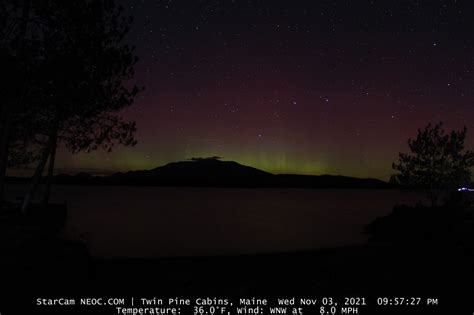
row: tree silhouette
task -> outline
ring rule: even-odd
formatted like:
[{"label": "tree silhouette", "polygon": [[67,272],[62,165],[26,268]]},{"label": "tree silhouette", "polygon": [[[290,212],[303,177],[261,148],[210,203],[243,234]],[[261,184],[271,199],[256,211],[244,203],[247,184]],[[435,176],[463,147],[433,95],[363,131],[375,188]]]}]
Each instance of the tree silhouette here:
[{"label": "tree silhouette", "polygon": [[25,212],[32,199],[48,160],[49,164],[47,188],[44,197],[44,202],[48,202],[49,194],[50,180],[53,173],[56,148],[61,143],[73,153],[95,150],[101,148],[110,151],[114,144],[134,145],[135,122],[126,122],[117,114],[120,110],[132,104],[139,89],[135,86],[128,87],[125,83],[133,76],[133,68],[137,60],[133,52],[133,48],[122,42],[128,30],[132,19],[122,16],[122,9],[109,0],[97,1],[80,0],[64,1],[55,0],[46,2],[36,7],[36,15],[41,23],[36,25],[42,30],[42,52],[41,65],[37,73],[43,83],[38,86],[37,104],[41,104],[41,112],[36,118],[42,122],[36,135],[44,139],[39,160],[28,192],[21,208]]},{"label": "tree silhouette", "polygon": [[33,99],[31,91],[35,89],[35,78],[32,74],[38,63],[39,44],[39,36],[35,29],[31,28],[32,14],[32,0],[7,0],[0,2],[0,65],[3,77],[8,79],[2,82],[0,109],[0,201],[3,201],[4,185],[4,180],[7,166],[22,164],[32,160],[33,154],[22,154],[23,150],[27,147],[31,136],[31,128],[35,121],[30,114],[34,111],[33,105],[27,106],[28,102]]},{"label": "tree silhouette", "polygon": [[444,131],[442,121],[435,125],[430,124],[422,130],[419,129],[416,139],[409,139],[408,143],[411,153],[399,153],[399,164],[393,163],[392,168],[400,173],[392,175],[392,180],[400,184],[416,188],[422,188],[427,190],[432,207],[436,207],[439,197],[439,193],[444,190],[454,188],[469,183],[471,179],[471,173],[470,169],[474,164],[474,152],[465,150],[464,144],[467,130],[465,127],[459,131],[454,130],[448,133]]},{"label": "tree silhouette", "polygon": [[[114,144],[134,145],[135,123],[126,121],[120,117],[119,111],[132,104],[139,88],[130,84],[134,66],[137,61],[132,47],[122,42],[129,29],[131,18],[123,16],[123,10],[114,4],[114,0],[53,0],[49,1],[7,0],[0,3],[0,61],[3,75],[9,79],[2,88],[0,115],[0,199],[3,200],[3,186],[7,165],[27,164],[38,161],[29,191],[22,206],[25,211],[31,201],[49,158],[48,178],[53,174],[56,146],[62,144],[73,153],[98,149],[111,150]],[[49,189],[47,189],[44,200],[48,199]]]}]

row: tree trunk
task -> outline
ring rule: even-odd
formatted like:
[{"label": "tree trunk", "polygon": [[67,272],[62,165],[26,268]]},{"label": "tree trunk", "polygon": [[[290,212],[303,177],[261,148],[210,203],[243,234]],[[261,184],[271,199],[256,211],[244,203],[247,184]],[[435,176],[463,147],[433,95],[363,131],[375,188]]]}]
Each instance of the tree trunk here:
[{"label": "tree trunk", "polygon": [[[0,186],[0,206],[5,199],[4,193],[6,172],[8,161],[8,155],[10,143],[10,138],[13,118],[14,114],[13,111],[18,110],[18,108],[15,109],[8,101],[4,99],[5,104],[3,104],[0,120]],[[24,0],[20,28],[17,39],[20,43],[19,48],[19,55],[24,55],[25,39],[27,31],[27,26],[29,19],[31,7],[31,0]],[[22,100],[25,92],[22,88],[19,97],[20,109],[22,105]],[[25,78],[24,87],[27,88],[26,79]]]},{"label": "tree trunk", "polygon": [[51,151],[52,145],[55,140],[53,136],[54,130],[48,140],[48,142],[42,154],[39,162],[37,166],[27,193],[23,201],[21,211],[23,214],[26,213],[34,197],[34,195],[39,185],[44,169]]},{"label": "tree trunk", "polygon": [[10,141],[11,119],[11,114],[8,110],[8,108],[5,104],[2,111],[0,126],[0,184],[0,205],[5,199],[4,192],[6,172],[7,168],[8,158],[8,154]]},{"label": "tree trunk", "polygon": [[438,192],[436,191],[432,188],[430,188],[429,191],[428,195],[431,205],[432,209],[433,208],[437,207],[438,201]]},{"label": "tree trunk", "polygon": [[52,144],[50,152],[49,161],[48,171],[43,198],[43,205],[46,206],[49,202],[50,193],[51,189],[53,172],[54,172],[55,157],[57,149],[57,145],[58,127],[56,126],[54,131],[53,134]]}]

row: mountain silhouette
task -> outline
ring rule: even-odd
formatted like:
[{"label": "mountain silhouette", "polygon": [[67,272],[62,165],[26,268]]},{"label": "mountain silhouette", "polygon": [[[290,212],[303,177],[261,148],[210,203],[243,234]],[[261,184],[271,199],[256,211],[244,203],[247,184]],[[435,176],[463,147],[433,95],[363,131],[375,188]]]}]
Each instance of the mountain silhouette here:
[{"label": "mountain silhouette", "polygon": [[[277,175],[232,161],[223,161],[217,158],[196,158],[186,161],[174,162],[149,170],[142,170],[116,173],[108,176],[95,176],[82,172],[75,175],[61,174],[54,176],[53,182],[57,184],[92,185],[120,185],[173,186],[206,187],[231,187],[252,188],[256,187],[279,188],[389,188],[393,186],[386,182],[377,179],[327,175],[307,175],[281,174]],[[9,182],[26,182],[26,178],[10,178]]]},{"label": "mountain silhouette", "polygon": [[215,187],[239,187],[298,188],[388,188],[392,185],[377,179],[365,179],[343,176],[321,175],[322,176],[285,174],[275,175],[256,168],[243,165],[233,161],[223,161],[217,158],[195,158],[187,161],[174,162],[149,170],[130,171],[123,173],[116,173],[109,176],[98,177],[83,173],[75,175],[66,175],[62,174],[55,176],[54,182],[58,184],[84,184],[135,185],[168,186]]},{"label": "mountain silhouette", "polygon": [[125,182],[131,184],[148,184],[159,185],[182,186],[246,186],[255,183],[263,183],[269,181],[273,174],[251,167],[242,165],[233,161],[223,161],[213,158],[201,158],[187,161],[174,162],[150,170],[136,171],[132,171],[125,173],[117,173],[108,177],[106,181],[115,182]]}]

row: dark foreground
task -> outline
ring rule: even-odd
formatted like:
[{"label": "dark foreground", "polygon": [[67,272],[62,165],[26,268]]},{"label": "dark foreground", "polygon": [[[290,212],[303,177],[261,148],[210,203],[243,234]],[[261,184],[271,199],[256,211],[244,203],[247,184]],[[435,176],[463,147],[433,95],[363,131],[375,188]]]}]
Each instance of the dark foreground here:
[{"label": "dark foreground", "polygon": [[[35,228],[32,224],[14,224],[10,223],[2,225],[2,255],[0,266],[2,293],[0,297],[0,314],[119,314],[115,306],[37,306],[37,299],[78,298],[126,298],[127,307],[131,307],[131,298],[162,298],[171,297],[191,300],[191,306],[183,306],[180,314],[199,314],[199,310],[192,307],[196,298],[227,299],[238,304],[241,298],[266,298],[269,304],[276,306],[278,298],[296,298],[296,304],[302,298],[318,299],[318,306],[305,306],[302,314],[321,314],[322,298],[332,297],[339,305],[332,310],[327,304],[323,314],[344,314],[341,308],[345,303],[363,303],[368,305],[358,305],[358,314],[473,314],[474,254],[469,247],[450,244],[438,245],[433,243],[407,242],[402,244],[372,243],[367,245],[302,252],[255,255],[211,257],[189,257],[158,259],[93,260],[88,254],[86,245],[66,241],[54,235],[54,225],[47,231]],[[402,301],[419,305],[394,306]],[[212,314],[215,309],[202,309],[204,313]],[[228,307],[229,314],[235,314],[235,309]],[[435,300],[438,305],[427,305],[429,298],[433,304]],[[350,301],[346,297],[365,298]],[[289,313],[296,307],[288,306]],[[269,314],[269,309],[259,313]]]},{"label": "dark foreground", "polygon": [[[401,248],[370,246],[362,246],[318,251],[247,256],[128,260],[115,260],[89,261],[88,270],[84,270],[85,266],[73,261],[74,265],[46,266],[39,264],[27,270],[2,269],[5,290],[0,299],[3,309],[18,305],[21,315],[25,309],[34,310],[34,314],[117,314],[113,307],[41,307],[35,305],[38,297],[44,298],[75,297],[79,298],[92,297],[150,298],[154,297],[205,298],[265,298],[275,302],[277,298],[312,298],[333,297],[339,304],[344,303],[346,297],[364,297],[370,306],[360,307],[359,314],[455,314],[472,314],[474,308],[471,304],[473,291],[472,255],[451,249],[427,248]],[[413,297],[422,297],[421,304],[416,306],[375,306],[378,297],[402,297],[406,299]],[[438,299],[439,306],[426,306],[428,298]],[[4,314],[16,314],[10,311]],[[459,312],[463,308],[466,312]]]}]

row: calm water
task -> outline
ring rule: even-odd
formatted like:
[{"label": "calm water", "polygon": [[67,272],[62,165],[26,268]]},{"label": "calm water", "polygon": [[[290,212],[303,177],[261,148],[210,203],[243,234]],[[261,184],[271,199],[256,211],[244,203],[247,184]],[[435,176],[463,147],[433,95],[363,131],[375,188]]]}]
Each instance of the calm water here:
[{"label": "calm water", "polygon": [[[51,200],[68,204],[69,214],[68,222],[64,232],[69,238],[81,238],[86,240],[93,255],[99,257],[118,257],[123,256],[146,257],[246,253],[310,249],[364,243],[367,237],[362,233],[363,226],[378,216],[386,215],[396,203],[414,203],[423,199],[420,194],[388,190],[316,190],[294,189],[239,189],[148,187],[107,187],[55,186]],[[22,186],[9,186],[9,196],[21,195]]]}]

